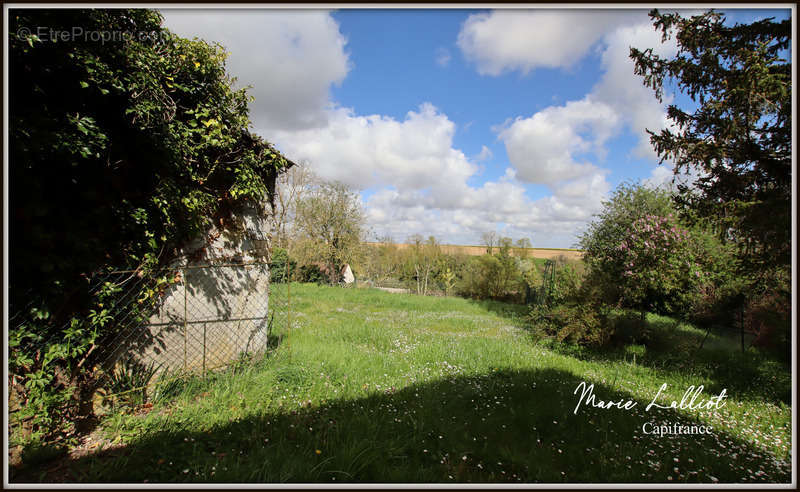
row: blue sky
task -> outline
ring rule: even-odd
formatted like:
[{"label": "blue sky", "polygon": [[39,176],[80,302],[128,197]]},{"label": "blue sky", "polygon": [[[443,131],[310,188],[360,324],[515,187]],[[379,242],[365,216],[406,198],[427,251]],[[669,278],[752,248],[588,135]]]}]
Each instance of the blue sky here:
[{"label": "blue sky", "polygon": [[[256,98],[250,109],[255,130],[292,158],[325,179],[340,180],[359,190],[372,237],[389,235],[398,242],[413,234],[434,235],[444,243],[477,244],[483,232],[492,231],[515,240],[526,236],[537,247],[571,247],[610,191],[623,181],[668,182],[672,172],[658,165],[644,129],[660,130],[666,125],[665,108],[640,82],[627,55],[629,47],[651,48],[665,56],[675,52],[673,43],[662,44],[644,10],[599,9],[591,10],[364,9],[320,10],[226,10],[164,10],[165,25],[181,35],[219,42],[230,52],[228,69]],[[746,22],[768,16],[789,18],[789,9],[740,9],[725,12],[731,21]],[[683,96],[669,94],[666,101],[687,104]]]}]

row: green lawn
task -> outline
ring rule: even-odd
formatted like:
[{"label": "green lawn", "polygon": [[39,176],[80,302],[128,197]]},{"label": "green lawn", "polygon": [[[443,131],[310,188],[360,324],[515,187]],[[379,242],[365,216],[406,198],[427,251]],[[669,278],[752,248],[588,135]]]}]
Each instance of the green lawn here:
[{"label": "green lawn", "polygon": [[[734,342],[711,336],[700,353],[697,349],[705,332],[654,316],[649,321],[659,332],[664,351],[626,346],[602,352],[547,344],[533,339],[523,324],[524,307],[496,303],[389,293],[371,289],[348,289],[292,284],[292,328],[269,358],[185,383],[176,398],[156,403],[150,411],[109,416],[97,432],[114,444],[63,464],[55,475],[38,475],[29,469],[14,472],[21,479],[37,480],[55,476],[64,481],[93,482],[535,482],[790,482],[791,441],[790,372],[780,364],[753,352],[742,355]],[[717,411],[645,410],[663,382],[669,384],[661,403],[680,398],[689,385],[705,385],[705,395],[727,391],[727,404]],[[630,399],[638,403],[632,410],[581,407],[575,415],[577,395],[572,394],[581,382],[593,383],[598,399]],[[653,436],[641,432],[644,422],[712,425],[714,434]]]}]

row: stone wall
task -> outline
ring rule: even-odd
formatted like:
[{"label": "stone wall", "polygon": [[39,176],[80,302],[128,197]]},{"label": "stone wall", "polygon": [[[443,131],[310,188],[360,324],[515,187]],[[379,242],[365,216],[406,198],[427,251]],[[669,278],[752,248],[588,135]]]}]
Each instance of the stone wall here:
[{"label": "stone wall", "polygon": [[117,363],[132,362],[146,367],[152,364],[161,369],[195,371],[223,366],[243,354],[263,351],[269,343],[269,271],[262,245],[268,240],[269,222],[265,214],[255,208],[250,208],[233,215],[233,225],[224,230],[211,228],[206,235],[187,247],[174,266],[181,281],[170,286],[164,295],[157,312],[151,316],[147,324],[131,328],[133,332],[122,339],[112,360]]}]

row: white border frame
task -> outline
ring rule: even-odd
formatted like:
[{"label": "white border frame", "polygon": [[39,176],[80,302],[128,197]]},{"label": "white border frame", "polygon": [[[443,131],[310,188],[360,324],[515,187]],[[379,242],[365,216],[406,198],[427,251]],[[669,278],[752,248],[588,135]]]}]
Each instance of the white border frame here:
[{"label": "white border frame", "polygon": [[[345,3],[339,4],[312,3],[308,4],[233,3],[228,4],[122,3],[118,4],[94,3],[8,3],[3,5],[3,129],[3,292],[2,297],[4,317],[3,322],[5,364],[3,368],[4,381],[8,381],[8,251],[10,245],[8,234],[9,206],[8,172],[9,98],[8,88],[9,10],[17,8],[35,9],[114,8],[189,9],[217,10],[221,9],[332,10],[355,9],[456,9],[460,10],[535,9],[681,9],[787,9],[791,10],[792,26],[791,56],[794,70],[792,84],[792,261],[792,447],[791,453],[792,471],[792,484],[628,484],[622,483],[600,484],[558,484],[552,483],[530,484],[438,484],[419,483],[393,484],[316,484],[247,484],[231,483],[209,484],[141,484],[137,483],[121,484],[9,484],[8,432],[4,430],[3,489],[137,489],[141,488],[174,489],[262,489],[266,488],[285,489],[411,489],[424,488],[449,489],[713,489],[795,489],[797,485],[796,453],[797,405],[797,302],[797,202],[796,127],[794,123],[797,111],[796,76],[796,37],[797,33],[796,4],[778,3],[733,4],[732,3],[695,3],[568,4],[550,3],[518,4],[424,4],[402,3],[362,4]],[[4,420],[8,423],[8,386],[3,384]]]}]

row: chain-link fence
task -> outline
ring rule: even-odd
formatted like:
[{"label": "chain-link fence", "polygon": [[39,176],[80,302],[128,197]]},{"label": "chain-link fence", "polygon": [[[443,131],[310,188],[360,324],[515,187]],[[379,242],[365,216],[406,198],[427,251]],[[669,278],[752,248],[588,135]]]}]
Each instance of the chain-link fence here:
[{"label": "chain-link fence", "polygon": [[[290,287],[285,278],[271,278],[269,264],[265,262],[179,266],[162,271],[160,277],[168,280],[154,285],[151,276],[144,276],[136,271],[118,271],[94,275],[89,279],[87,295],[103,300],[106,334],[98,342],[92,357],[99,379],[99,390],[107,397],[136,392],[144,396],[144,389],[165,381],[190,375],[204,375],[208,371],[225,367],[233,363],[263,355],[277,348],[287,337],[290,318]],[[24,323],[25,315],[10,318],[17,324]]]},{"label": "chain-link fence", "polygon": [[243,357],[261,353],[278,344],[288,318],[288,286],[274,287],[271,283],[268,263],[248,263],[181,267],[173,269],[175,275],[170,285],[158,293],[160,298],[156,307],[142,323],[141,316],[130,315],[136,310],[137,299],[127,292],[142,291],[133,285],[127,287],[125,282],[135,282],[130,272],[114,272],[96,280],[104,284],[110,282],[122,288],[122,295],[131,297],[118,299],[113,317],[117,326],[114,337],[106,342],[100,365],[108,372],[118,368],[153,368],[153,372],[167,371],[187,373],[200,373],[224,366]]}]

